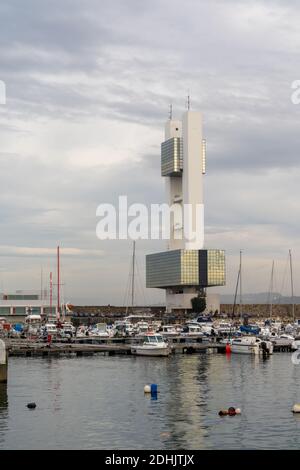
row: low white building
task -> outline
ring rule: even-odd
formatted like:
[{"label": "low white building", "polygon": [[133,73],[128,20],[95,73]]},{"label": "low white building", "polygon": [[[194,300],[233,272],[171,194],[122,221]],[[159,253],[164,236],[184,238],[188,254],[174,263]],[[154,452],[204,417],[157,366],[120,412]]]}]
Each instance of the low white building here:
[{"label": "low white building", "polygon": [[0,317],[11,317],[16,316],[25,318],[28,314],[51,315],[55,316],[57,312],[56,299],[52,298],[52,310],[50,307],[50,302],[46,294],[45,296],[33,291],[17,291],[14,293],[0,293]]}]

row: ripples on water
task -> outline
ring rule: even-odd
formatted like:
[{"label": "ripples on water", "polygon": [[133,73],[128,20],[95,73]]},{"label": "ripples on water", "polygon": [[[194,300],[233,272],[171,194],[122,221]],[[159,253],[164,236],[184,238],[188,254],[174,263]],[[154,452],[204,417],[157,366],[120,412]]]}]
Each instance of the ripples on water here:
[{"label": "ripples on water", "polygon": [[[117,357],[96,356],[87,358],[55,359],[10,358],[8,388],[0,386],[0,448],[5,449],[90,449],[238,449],[299,448],[300,417],[291,413],[292,404],[300,401],[300,366],[292,365],[290,353],[275,354],[265,361],[261,358],[239,355],[226,356],[218,354],[178,355],[169,358]],[[219,418],[218,411],[229,406],[239,406],[242,410],[241,416]],[[158,400],[143,395],[143,388],[146,383],[157,383],[159,388]],[[26,403],[34,401],[38,404],[36,410],[27,410]]]}]

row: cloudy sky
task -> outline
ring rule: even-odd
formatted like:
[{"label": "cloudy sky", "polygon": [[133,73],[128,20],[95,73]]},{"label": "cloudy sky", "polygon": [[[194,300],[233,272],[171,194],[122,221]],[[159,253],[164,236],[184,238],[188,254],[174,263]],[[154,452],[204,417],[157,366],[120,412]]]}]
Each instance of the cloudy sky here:
[{"label": "cloudy sky", "polygon": [[[299,79],[300,11],[298,1],[272,1],[164,0],[141,1],[135,0],[2,0],[0,4],[0,78],[6,85],[6,105],[0,105],[0,290],[39,289],[41,267],[47,284],[49,271],[55,269],[55,246],[61,245],[65,300],[86,304],[123,304],[125,295],[131,254],[131,241],[101,241],[96,238],[96,208],[100,203],[116,201],[119,194],[127,194],[130,202],[164,202],[164,183],[160,175],[160,145],[169,104],[173,102],[174,116],[180,117],[185,108],[186,96],[190,90],[192,109],[203,112],[205,136],[207,140],[207,174],[205,179],[206,217],[206,247],[226,249],[227,258],[227,285],[219,292],[228,293],[234,291],[240,248],[244,251],[244,292],[260,292],[268,290],[272,260],[275,259],[275,288],[288,294],[288,279],[285,274],[288,249],[293,249],[296,293],[300,294],[300,250],[298,234],[300,227],[300,106],[291,103],[292,81]],[[140,283],[138,302],[156,303],[163,299],[161,291],[141,289],[144,282],[144,255],[163,248],[163,241],[142,241],[137,243]]]}]

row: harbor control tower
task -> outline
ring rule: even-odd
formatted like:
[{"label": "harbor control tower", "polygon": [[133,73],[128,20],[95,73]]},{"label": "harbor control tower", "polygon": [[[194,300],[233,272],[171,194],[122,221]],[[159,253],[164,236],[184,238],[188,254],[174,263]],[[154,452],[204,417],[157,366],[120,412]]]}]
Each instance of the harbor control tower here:
[{"label": "harbor control tower", "polygon": [[161,175],[165,178],[166,196],[166,202],[171,209],[169,213],[169,237],[166,251],[152,254],[146,256],[146,287],[151,288],[159,288],[166,290],[166,312],[178,309],[189,310],[193,308],[191,301],[209,287],[225,285],[225,254],[224,250],[206,248],[204,244],[204,206],[203,185],[206,168],[206,142],[203,137],[201,113],[188,110],[183,115],[181,120],[174,120],[171,115],[165,126],[165,140],[161,145]]}]

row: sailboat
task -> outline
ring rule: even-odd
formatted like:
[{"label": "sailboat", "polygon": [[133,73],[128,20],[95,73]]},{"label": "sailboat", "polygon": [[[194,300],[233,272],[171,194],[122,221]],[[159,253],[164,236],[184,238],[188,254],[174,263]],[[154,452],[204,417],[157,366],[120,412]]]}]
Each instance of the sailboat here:
[{"label": "sailboat", "polygon": [[[131,269],[132,274],[131,277],[131,311],[133,312],[134,303],[135,299],[135,270],[136,260],[135,262],[136,254],[136,243],[137,242],[133,241],[132,264]],[[128,313],[128,304],[127,302],[126,311],[126,317]]]},{"label": "sailboat", "polygon": [[292,310],[292,315],[293,323],[295,323],[295,309],[294,296],[294,292],[293,275],[292,258],[292,253],[290,248],[289,253],[290,271],[291,290],[291,294]]},{"label": "sailboat", "polygon": [[[258,354],[261,352],[263,352],[271,354],[273,352],[272,343],[265,341],[261,341],[256,335],[260,332],[260,328],[255,325],[250,325],[245,322],[241,325],[240,330],[245,335],[238,338],[234,338],[231,342],[231,353],[250,354]],[[240,263],[237,283],[235,297],[235,301],[237,296],[238,284],[240,288],[240,320],[244,319],[242,313],[242,251],[240,251]]]}]

